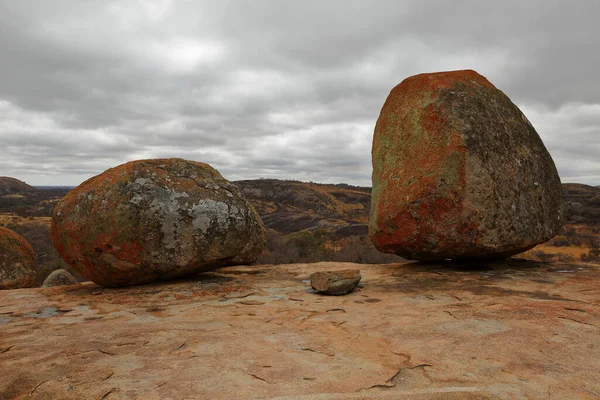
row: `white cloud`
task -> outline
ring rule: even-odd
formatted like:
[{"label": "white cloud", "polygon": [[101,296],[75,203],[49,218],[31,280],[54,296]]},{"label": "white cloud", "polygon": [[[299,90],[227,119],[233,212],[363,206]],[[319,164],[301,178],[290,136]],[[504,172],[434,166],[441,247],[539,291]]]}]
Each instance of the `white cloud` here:
[{"label": "white cloud", "polygon": [[211,66],[223,60],[226,53],[225,46],[219,43],[208,41],[201,41],[193,38],[179,37],[175,37],[167,40],[159,41],[152,41],[143,47],[142,54],[159,66],[164,66],[169,70],[176,73],[190,73],[201,67]]},{"label": "white cloud", "polygon": [[600,183],[600,104],[567,103],[556,109],[540,104],[524,105],[520,107],[540,135],[553,157],[560,175],[563,182],[581,182]]}]

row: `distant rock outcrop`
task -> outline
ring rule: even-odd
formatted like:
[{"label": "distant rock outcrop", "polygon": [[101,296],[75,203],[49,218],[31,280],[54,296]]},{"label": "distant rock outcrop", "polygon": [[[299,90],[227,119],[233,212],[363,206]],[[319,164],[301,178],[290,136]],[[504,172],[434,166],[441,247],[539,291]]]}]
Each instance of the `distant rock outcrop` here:
[{"label": "distant rock outcrop", "polygon": [[67,271],[63,269],[59,269],[52,272],[44,281],[42,287],[47,288],[49,287],[62,286],[78,285],[79,283],[77,279],[71,274]]},{"label": "distant rock outcrop", "polygon": [[13,194],[17,194],[28,193],[36,191],[35,188],[17,179],[10,177],[0,176],[0,196]]},{"label": "distant rock outcrop", "polygon": [[371,240],[379,250],[415,260],[427,260],[506,257],[526,250],[553,237],[562,224],[562,202],[560,181],[553,161],[533,126],[511,100],[482,76],[473,71],[454,71],[419,75],[407,78],[392,90],[384,105],[376,125],[373,144],[373,187],[370,229]]},{"label": "distant rock outcrop", "polygon": [[67,194],[55,207],[51,231],[51,239],[63,259],[83,276],[103,286],[123,286],[189,275],[227,265],[254,262],[265,246],[264,228],[255,210],[244,198],[240,190],[207,164],[179,159],[154,159],[134,161],[118,166],[88,180]]},{"label": "distant rock outcrop", "polygon": [[366,227],[370,205],[370,188],[358,187],[342,184],[337,185],[302,182],[290,180],[262,179],[233,182],[242,190],[245,196],[256,208],[266,227],[280,233],[288,234],[304,230],[336,232],[340,236],[348,236],[349,231],[343,229],[353,225],[361,224]]},{"label": "distant rock outcrop", "polygon": [[4,227],[0,227],[0,289],[12,289],[32,287],[35,286],[36,270],[36,260],[34,252],[31,246],[23,237],[12,231]]}]

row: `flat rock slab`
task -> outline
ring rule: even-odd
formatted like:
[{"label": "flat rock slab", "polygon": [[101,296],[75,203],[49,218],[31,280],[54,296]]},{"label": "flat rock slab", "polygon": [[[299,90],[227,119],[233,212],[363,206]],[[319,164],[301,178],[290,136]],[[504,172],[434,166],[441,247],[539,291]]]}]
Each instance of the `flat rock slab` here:
[{"label": "flat rock slab", "polygon": [[[522,399],[527,398],[598,399],[600,390],[600,267],[589,264],[540,264],[511,261],[480,268],[435,264],[360,265],[345,263],[326,263],[224,268],[186,280],[109,290],[90,283],[68,287],[0,291],[0,398],[69,399],[365,399]],[[360,268],[363,285],[346,296],[316,296],[305,282],[313,271]]]}]

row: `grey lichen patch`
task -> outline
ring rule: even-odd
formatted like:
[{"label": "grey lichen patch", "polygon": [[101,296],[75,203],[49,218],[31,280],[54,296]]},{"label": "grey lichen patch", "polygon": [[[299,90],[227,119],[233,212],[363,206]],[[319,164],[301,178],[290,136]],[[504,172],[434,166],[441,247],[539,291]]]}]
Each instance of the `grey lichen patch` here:
[{"label": "grey lichen patch", "polygon": [[201,199],[198,203],[193,205],[190,209],[190,213],[193,219],[192,224],[195,230],[199,231],[203,234],[207,234],[212,224],[215,224],[219,230],[228,230],[230,226],[230,219],[228,216],[230,210],[234,215],[240,211],[235,207],[230,208],[226,203],[209,199]]}]

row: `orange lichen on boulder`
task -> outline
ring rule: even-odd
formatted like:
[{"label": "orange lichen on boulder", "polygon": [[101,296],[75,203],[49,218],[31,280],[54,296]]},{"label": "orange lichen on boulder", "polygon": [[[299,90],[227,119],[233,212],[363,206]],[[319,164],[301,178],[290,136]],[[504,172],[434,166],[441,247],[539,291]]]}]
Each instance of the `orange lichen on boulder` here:
[{"label": "orange lichen on boulder", "polygon": [[30,244],[21,236],[9,229],[0,226],[0,289],[9,289],[26,288],[35,286],[36,270],[36,260],[34,252]]},{"label": "orange lichen on boulder", "polygon": [[560,181],[554,164],[536,131],[515,104],[485,78],[472,70],[415,75],[406,79],[392,90],[384,105],[376,125],[373,143],[373,188],[370,227],[370,238],[379,250],[418,260],[436,260],[450,258],[497,258],[519,253],[547,240],[556,234],[561,224],[562,203]]},{"label": "orange lichen on boulder", "polygon": [[179,159],[155,159],[134,161],[118,166],[88,180],[67,194],[55,207],[51,229],[51,239],[63,259],[86,278],[105,286],[119,286],[136,284],[188,275],[226,265],[249,263],[257,259],[264,246],[264,228],[257,214],[238,189],[207,164]]}]

